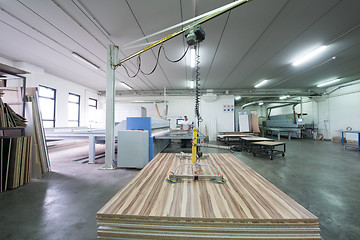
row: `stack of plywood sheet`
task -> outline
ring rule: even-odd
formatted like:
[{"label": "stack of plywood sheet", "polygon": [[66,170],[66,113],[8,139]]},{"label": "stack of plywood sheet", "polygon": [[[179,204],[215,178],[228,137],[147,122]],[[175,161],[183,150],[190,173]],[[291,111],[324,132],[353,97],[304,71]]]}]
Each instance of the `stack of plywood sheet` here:
[{"label": "stack of plywood sheet", "polygon": [[[222,173],[227,180],[226,184],[215,184],[209,181],[195,181],[189,180],[178,183],[168,183],[164,180],[168,175],[178,164],[190,161],[177,159],[175,154],[158,154],[138,175],[119,192],[97,213],[98,229],[98,239],[241,239],[321,239],[317,216],[315,216],[231,154],[211,154],[203,162],[212,164]],[[189,169],[183,166],[178,174],[188,173]],[[202,173],[209,173],[206,168],[202,167]]]},{"label": "stack of plywood sheet", "polygon": [[26,103],[26,114],[28,121],[28,125],[25,130],[25,134],[28,135],[33,136],[34,140],[32,161],[32,165],[34,166],[32,173],[32,177],[37,178],[41,178],[43,174],[50,171],[51,165],[50,167],[50,162],[48,154],[48,150],[46,144],[41,114],[39,107],[38,100],[38,94],[36,88],[27,88],[26,91],[27,99],[28,103]]},{"label": "stack of plywood sheet", "polygon": [[30,160],[31,153],[32,137],[1,137],[0,140],[0,192],[16,188],[30,181],[30,173],[31,169]]}]

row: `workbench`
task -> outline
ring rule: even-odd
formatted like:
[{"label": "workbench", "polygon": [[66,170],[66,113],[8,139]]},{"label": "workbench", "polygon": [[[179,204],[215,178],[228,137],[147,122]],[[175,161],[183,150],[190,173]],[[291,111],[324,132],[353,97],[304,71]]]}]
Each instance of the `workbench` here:
[{"label": "workbench", "polygon": [[[141,170],[132,180],[98,211],[97,216],[98,239],[170,239],[178,240],[201,239],[215,240],[224,239],[321,239],[317,217],[311,213],[238,159],[231,154],[211,154],[200,163],[210,163],[222,173],[227,181],[225,184],[218,184],[205,180],[200,181],[186,180],[176,183],[169,183],[164,180],[179,164],[188,163],[192,160],[178,159],[175,154],[160,153]],[[179,174],[187,174],[191,169],[184,167],[179,170]],[[205,174],[209,172],[208,168],[202,167],[201,171]]]},{"label": "workbench", "polygon": [[[286,149],[285,142],[275,142],[265,141],[262,141],[258,142],[252,142],[251,145],[251,151],[255,157],[257,153],[263,153],[270,156],[270,160],[273,160],[273,155],[276,154],[281,154],[284,158]],[[283,151],[275,149],[276,146],[283,146]]]},{"label": "workbench", "polygon": [[254,135],[248,134],[219,134],[217,139],[220,141],[224,142],[227,145],[231,144],[229,143],[232,142],[239,142],[241,141],[241,137],[250,137]]},{"label": "workbench", "polygon": [[[347,148],[360,150],[360,131],[342,131],[342,145],[346,150]],[[357,144],[356,142],[352,143],[349,143],[345,142],[346,134],[357,134]]]},{"label": "workbench", "polygon": [[241,144],[240,146],[243,150],[244,148],[247,152],[251,152],[251,143],[255,142],[264,141],[274,141],[273,139],[262,137],[241,137],[241,142],[240,140]]},{"label": "workbench", "polygon": [[56,131],[52,129],[45,129],[45,132],[46,140],[52,140],[73,139],[84,139],[88,140],[89,144],[89,162],[87,162],[92,164],[95,163],[95,144],[98,143],[104,144],[105,142],[105,130],[93,130],[87,129],[89,130],[83,129],[70,129],[63,128],[65,129],[57,129]]}]

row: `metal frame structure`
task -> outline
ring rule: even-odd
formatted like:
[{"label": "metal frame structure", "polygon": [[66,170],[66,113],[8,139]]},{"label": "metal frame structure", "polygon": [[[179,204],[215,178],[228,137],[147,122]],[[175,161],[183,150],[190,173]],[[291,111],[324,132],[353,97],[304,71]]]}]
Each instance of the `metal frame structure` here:
[{"label": "metal frame structure", "polygon": [[[3,64],[0,64],[0,73],[8,74],[9,75],[22,79],[22,103],[21,101],[22,109],[22,116],[25,116],[25,111],[26,93],[26,77],[19,75],[20,74],[28,74],[28,72],[17,69]],[[23,129],[21,129],[21,135],[24,136],[25,134],[25,130]],[[6,88],[7,83],[7,79],[4,79],[4,85]],[[18,73],[12,72],[11,70],[17,70],[20,72]],[[20,104],[18,103],[9,103],[12,104]],[[8,69],[5,69],[6,68]]]},{"label": "metal frame structure", "polygon": [[163,43],[185,32],[185,31],[210,20],[237,7],[252,0],[239,0],[234,2],[230,3],[207,14],[202,18],[185,27],[180,30],[161,39],[119,61],[118,55],[119,51],[119,47],[114,45],[109,45],[107,52],[107,71],[106,94],[106,148],[105,163],[100,169],[114,169],[113,163],[115,154],[114,147],[115,143],[114,132],[114,128],[115,120],[114,122],[115,99],[115,72],[116,68],[120,66],[125,62]]}]

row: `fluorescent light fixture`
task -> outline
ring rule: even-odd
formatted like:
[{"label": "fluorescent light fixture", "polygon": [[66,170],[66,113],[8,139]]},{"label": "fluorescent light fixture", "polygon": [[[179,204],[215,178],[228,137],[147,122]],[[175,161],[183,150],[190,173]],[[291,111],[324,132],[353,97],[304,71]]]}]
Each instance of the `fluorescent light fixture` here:
[{"label": "fluorescent light fixture", "polygon": [[120,82],[121,85],[125,88],[131,90],[133,90],[132,87],[131,87],[127,84],[123,82]]},{"label": "fluorescent light fixture", "polygon": [[318,55],[322,52],[328,47],[324,45],[323,45],[319,47],[313,51],[298,59],[291,64],[294,66],[298,66],[310,60],[311,59],[312,59]]},{"label": "fluorescent light fixture", "polygon": [[195,54],[195,50],[196,49],[192,48],[190,50],[190,64],[191,68],[194,68],[195,66],[195,59],[196,61],[195,57],[196,58]]},{"label": "fluorescent light fixture", "polygon": [[317,87],[321,87],[329,85],[337,82],[341,80],[342,79],[333,79],[335,80],[328,81],[317,85]]},{"label": "fluorescent light fixture", "polygon": [[254,87],[257,88],[267,83],[269,80],[263,80],[263,81],[255,85]]},{"label": "fluorescent light fixture", "polygon": [[286,99],[290,97],[290,95],[285,95],[278,98],[281,100],[282,100]]},{"label": "fluorescent light fixture", "polygon": [[237,96],[236,95],[235,100],[240,100],[241,98],[241,96]]},{"label": "fluorescent light fixture", "polygon": [[0,79],[1,80],[17,79],[20,77],[12,76],[1,76]]},{"label": "fluorescent light fixture", "polygon": [[264,102],[261,102],[258,104],[259,106],[264,105]]},{"label": "fluorescent light fixture", "polygon": [[99,67],[93,63],[83,57],[78,54],[74,52],[72,52],[73,57],[74,57],[79,60],[87,64],[93,68],[97,70],[99,69]]},{"label": "fluorescent light fixture", "polygon": [[190,80],[188,83],[189,88],[193,89],[195,86],[195,84],[193,80]]}]

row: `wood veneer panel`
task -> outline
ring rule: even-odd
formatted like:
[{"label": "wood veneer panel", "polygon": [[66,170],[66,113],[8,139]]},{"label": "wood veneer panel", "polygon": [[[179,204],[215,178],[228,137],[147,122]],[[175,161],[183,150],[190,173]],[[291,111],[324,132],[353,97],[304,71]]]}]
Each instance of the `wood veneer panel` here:
[{"label": "wood veneer panel", "polygon": [[[164,180],[173,169],[180,164],[190,163],[190,160],[184,160],[176,159],[176,154],[159,154],[97,213],[99,239],[204,239],[321,239],[317,218],[311,213],[231,154],[211,154],[201,163],[209,163],[215,166],[224,176],[228,182],[221,185],[212,183],[208,181],[193,181],[189,180],[174,184],[168,183]],[[183,174],[189,173],[190,169],[186,167],[181,167],[178,173]],[[202,167],[202,172],[206,174],[211,172],[208,167]]]},{"label": "wood veneer panel", "polygon": [[[235,218],[258,219],[316,219],[316,217],[246,165],[230,154],[210,154],[209,158],[201,162],[203,163],[211,163],[221,172],[228,181],[225,185],[214,184],[208,181],[185,181],[175,184],[170,184],[164,181],[170,171],[174,169],[180,163],[187,163],[191,160],[177,160],[174,154],[159,154],[156,158],[151,161],[134,179],[110,200],[97,214],[148,216],[182,217],[199,218]],[[186,170],[181,168],[179,173]]]},{"label": "wood veneer panel", "polygon": [[259,145],[263,145],[274,146],[286,144],[283,142],[275,142],[265,141],[261,141],[259,142],[254,142],[251,144]]}]

